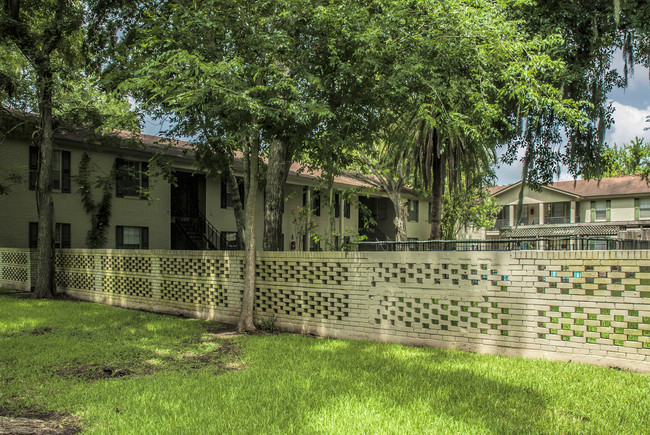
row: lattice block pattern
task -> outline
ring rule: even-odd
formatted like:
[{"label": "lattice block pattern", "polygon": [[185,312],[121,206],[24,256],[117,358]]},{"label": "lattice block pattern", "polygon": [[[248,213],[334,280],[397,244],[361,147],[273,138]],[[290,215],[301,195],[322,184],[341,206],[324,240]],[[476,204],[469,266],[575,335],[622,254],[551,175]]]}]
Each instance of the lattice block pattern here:
[{"label": "lattice block pattern", "polygon": [[165,257],[160,259],[162,274],[169,276],[178,276],[182,277],[187,276],[210,277],[228,277],[230,270],[228,262],[224,259],[206,258],[179,258]]},{"label": "lattice block pattern", "polygon": [[349,316],[348,295],[340,292],[316,292],[297,290],[290,290],[274,288],[258,288],[256,290],[256,295],[255,305],[258,312],[292,316],[337,320],[341,320]]},{"label": "lattice block pattern", "polygon": [[390,285],[423,286],[430,287],[443,286],[447,288],[451,285],[464,287],[478,286],[495,290],[507,291],[510,284],[508,274],[500,268],[486,262],[474,263],[419,263],[380,263],[378,267],[373,267],[373,287],[381,283]]},{"label": "lattice block pattern", "polygon": [[189,303],[205,305],[216,307],[228,307],[226,292],[223,286],[219,284],[215,285],[198,282],[179,281],[169,280],[164,280],[161,284],[161,300]]},{"label": "lattice block pattern", "polygon": [[57,268],[72,269],[91,269],[94,267],[93,262],[94,258],[93,256],[77,254],[67,254],[69,253],[62,254],[58,253],[56,256],[55,263]]},{"label": "lattice block pattern", "polygon": [[650,298],[650,266],[626,264],[625,271],[620,264],[606,265],[590,265],[588,261],[581,264],[571,265],[538,265],[536,273],[538,282],[536,283],[537,293],[546,293],[593,297],[611,299],[611,298],[634,297]]},{"label": "lattice block pattern", "polygon": [[2,267],[2,280],[10,281],[23,282],[27,282],[28,278],[28,271],[26,267],[14,267],[6,265]]},{"label": "lattice block pattern", "polygon": [[56,283],[57,287],[80,289],[90,291],[94,290],[95,281],[94,276],[88,273],[70,272],[57,270],[55,276]]},{"label": "lattice block pattern", "polygon": [[278,283],[285,282],[294,282],[304,284],[329,285],[335,285],[339,286],[349,281],[350,274],[348,265],[338,262],[316,261],[258,261],[257,267],[256,276],[263,280],[269,280]]},{"label": "lattice block pattern", "polygon": [[509,308],[502,307],[496,302],[491,302],[489,297],[485,296],[480,300],[469,301],[447,300],[432,298],[417,298],[402,296],[384,296],[375,312],[374,323],[383,327],[398,328],[410,328],[420,330],[438,330],[451,332],[465,330],[486,334],[492,329],[503,335],[508,335],[508,326],[510,319]]},{"label": "lattice block pattern", "polygon": [[8,264],[13,265],[28,265],[28,254],[20,252],[0,252],[0,258],[2,263],[6,265]]},{"label": "lattice block pattern", "polygon": [[539,316],[548,318],[546,322],[539,322],[538,326],[541,331],[538,338],[556,339],[590,344],[622,346],[650,349],[650,311],[628,310],[617,310],[606,308],[579,307],[565,308],[555,305],[550,305],[548,311],[540,311]]},{"label": "lattice block pattern", "polygon": [[144,278],[121,276],[113,276],[109,275],[102,278],[103,291],[108,293],[147,298],[152,298],[152,287],[151,283],[148,279]]},{"label": "lattice block pattern", "polygon": [[151,273],[151,258],[143,256],[118,256],[114,257],[102,257],[101,259],[102,269],[109,271],[129,272],[147,274]]}]

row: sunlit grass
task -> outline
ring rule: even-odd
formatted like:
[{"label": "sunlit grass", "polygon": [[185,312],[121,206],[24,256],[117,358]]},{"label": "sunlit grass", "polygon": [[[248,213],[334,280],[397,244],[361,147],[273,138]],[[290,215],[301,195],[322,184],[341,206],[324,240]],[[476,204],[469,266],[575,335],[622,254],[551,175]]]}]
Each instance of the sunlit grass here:
[{"label": "sunlit grass", "polygon": [[[0,295],[0,408],[36,407],[78,414],[87,432],[108,433],[536,433],[649,433],[650,381],[649,376],[584,365],[528,360],[377,343],[312,338],[290,334],[249,336],[201,342],[216,327],[214,323],[68,301],[30,301]],[[88,363],[115,366],[135,361],[150,371],[125,377],[93,380],[58,376],[58,368]],[[188,353],[202,354],[219,348],[227,340],[241,347],[241,353],[224,354],[223,365],[192,367],[178,363]]]}]

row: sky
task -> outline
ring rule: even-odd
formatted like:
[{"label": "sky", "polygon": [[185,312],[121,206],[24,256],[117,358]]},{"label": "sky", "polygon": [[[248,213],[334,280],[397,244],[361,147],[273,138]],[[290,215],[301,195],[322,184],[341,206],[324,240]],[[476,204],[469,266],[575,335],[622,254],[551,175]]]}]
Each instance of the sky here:
[{"label": "sky", "polygon": [[[644,131],[644,128],[650,127],[650,123],[646,123],[646,118],[650,113],[650,79],[648,69],[641,66],[635,66],[633,76],[629,78],[628,87],[624,89],[614,88],[608,96],[614,108],[614,123],[606,134],[605,141],[610,144],[624,145],[638,136],[644,138],[646,142],[650,141],[650,131]],[[498,178],[497,185],[504,185],[514,183],[521,179],[521,162],[516,162],[510,166],[501,164],[495,172]],[[556,181],[565,181],[574,179],[566,170],[562,170]],[[613,60],[616,66],[622,71],[622,59],[620,55]]]}]

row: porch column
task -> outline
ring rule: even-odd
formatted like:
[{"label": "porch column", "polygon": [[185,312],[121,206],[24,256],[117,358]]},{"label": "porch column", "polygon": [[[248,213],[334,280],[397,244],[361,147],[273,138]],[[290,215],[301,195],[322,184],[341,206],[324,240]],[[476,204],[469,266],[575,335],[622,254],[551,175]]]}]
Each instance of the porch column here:
[{"label": "porch column", "polygon": [[515,226],[515,206],[513,205],[509,205],[509,226],[511,227]]},{"label": "porch column", "polygon": [[344,226],[345,217],[344,208],[345,202],[344,195],[340,194],[339,197],[339,205],[338,203],[339,211],[339,223],[338,221],[339,227],[339,247],[343,246],[344,240],[344,232],[345,224]]},{"label": "porch column", "polygon": [[[311,197],[312,188],[307,186],[306,195],[307,193],[306,202],[306,207],[308,207],[307,217],[309,223],[311,221],[312,207],[312,195]],[[310,244],[311,246],[310,239],[311,241],[310,234],[309,225],[307,225],[307,232],[305,240],[305,246],[303,246],[303,251],[310,251]]]},{"label": "porch column", "polygon": [[572,223],[572,224],[576,223],[576,215],[575,217],[576,209],[576,201],[571,201],[570,204],[570,223]]},{"label": "porch column", "polygon": [[538,220],[540,225],[542,225],[545,223],[544,220],[544,203],[539,203],[538,206]]}]

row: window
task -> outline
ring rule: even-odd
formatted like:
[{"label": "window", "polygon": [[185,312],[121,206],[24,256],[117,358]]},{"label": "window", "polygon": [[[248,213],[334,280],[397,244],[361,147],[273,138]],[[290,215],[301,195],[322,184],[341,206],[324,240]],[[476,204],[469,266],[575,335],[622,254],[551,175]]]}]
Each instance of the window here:
[{"label": "window", "polygon": [[148,227],[118,226],[116,226],[116,249],[149,249]]},{"label": "window", "polygon": [[[233,207],[232,191],[231,190],[228,183],[226,181],[225,177],[221,177],[221,208],[225,209]],[[245,209],[245,190],[244,181],[242,177],[237,177],[238,189],[242,207],[242,209]]]},{"label": "window", "polygon": [[[54,150],[52,157],[52,190],[64,193],[70,193],[71,189],[71,155],[69,151],[58,150]],[[29,190],[35,190],[37,182],[39,159],[38,147],[30,146],[29,149]]]},{"label": "window", "polygon": [[139,197],[144,199],[147,196],[145,190],[149,187],[147,174],[148,166],[148,162],[130,161],[123,160],[118,158],[116,161],[116,197]]},{"label": "window", "polygon": [[346,198],[344,202],[344,217],[346,218],[350,218],[351,208],[351,203],[349,198]]},{"label": "window", "polygon": [[[55,226],[55,231],[54,235],[55,241],[55,249],[66,249],[71,247],[71,225],[64,223],[57,223]],[[38,222],[29,222],[29,248],[36,248],[38,241]]]},{"label": "window", "polygon": [[611,200],[600,200],[598,201],[591,201],[591,222],[602,221],[610,221]]},{"label": "window", "polygon": [[222,250],[236,250],[240,249],[240,246],[238,234],[237,232],[222,231],[220,236],[221,240],[220,241]]},{"label": "window", "polygon": [[412,222],[418,222],[419,214],[419,201],[417,200],[408,200],[407,205],[408,214],[407,221]]},{"label": "window", "polygon": [[642,219],[646,219],[650,218],[650,198],[642,198],[640,199],[639,200],[639,218]]}]

